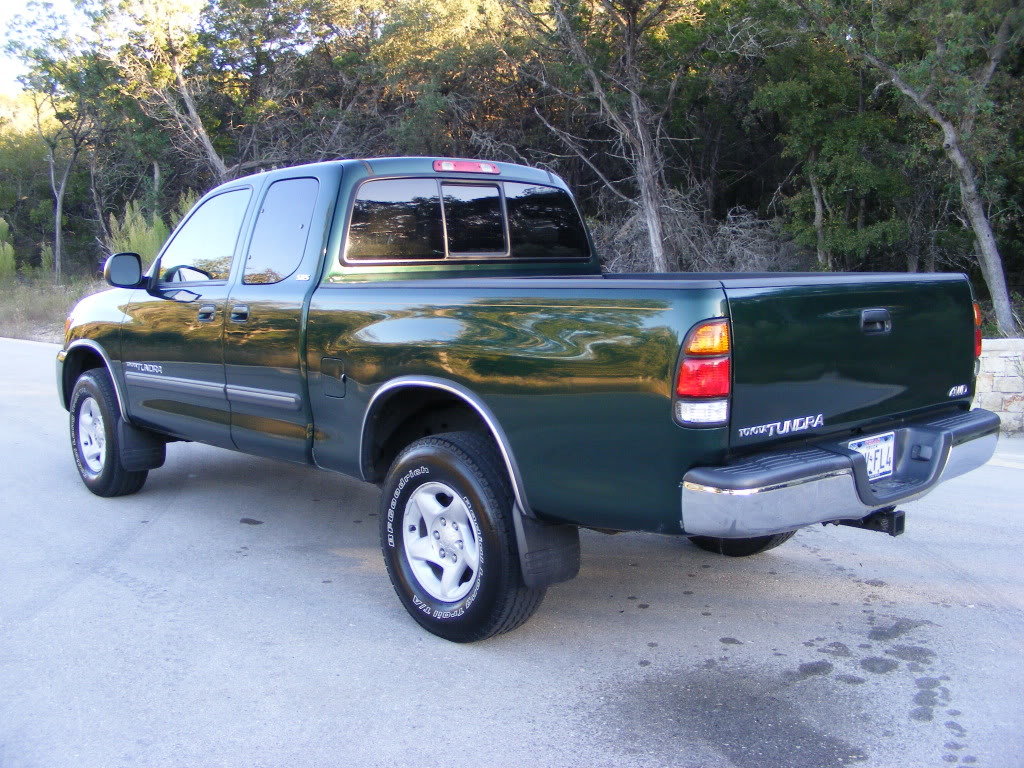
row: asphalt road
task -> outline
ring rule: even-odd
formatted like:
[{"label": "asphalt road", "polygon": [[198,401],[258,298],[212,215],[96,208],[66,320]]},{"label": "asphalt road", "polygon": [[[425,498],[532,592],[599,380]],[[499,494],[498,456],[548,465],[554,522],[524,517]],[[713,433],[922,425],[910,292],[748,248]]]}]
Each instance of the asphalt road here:
[{"label": "asphalt road", "polygon": [[642,534],[583,534],[583,570],[575,581],[552,588],[535,618],[516,632],[474,645],[454,645],[421,631],[394,597],[377,548],[376,488],[335,475],[192,444],[170,445],[167,463],[137,496],[113,500],[94,498],[79,482],[68,447],[66,414],[55,401],[52,345],[0,340],[0,421],[5,449],[0,463],[0,764],[4,768],[415,766],[571,766],[801,767],[970,765],[1002,768],[1024,765],[1024,441],[1004,441],[993,463],[908,506],[907,534],[899,538],[847,528],[810,528],[773,553],[736,561],[700,552],[683,540]]}]

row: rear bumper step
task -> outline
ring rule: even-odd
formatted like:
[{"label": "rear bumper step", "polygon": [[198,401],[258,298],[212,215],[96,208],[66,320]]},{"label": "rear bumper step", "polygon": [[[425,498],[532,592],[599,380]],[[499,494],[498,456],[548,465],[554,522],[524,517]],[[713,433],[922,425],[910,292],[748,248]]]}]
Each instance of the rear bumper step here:
[{"label": "rear bumper step", "polygon": [[687,472],[681,483],[682,527],[686,534],[732,538],[742,538],[786,532],[817,523],[844,520],[861,520],[876,510],[922,497],[940,483],[984,465],[994,453],[998,441],[999,417],[989,411],[977,409],[948,416],[918,420],[896,429],[893,475],[870,483],[864,458],[848,447],[849,439],[822,442],[813,446],[754,455],[721,467],[698,467]]}]

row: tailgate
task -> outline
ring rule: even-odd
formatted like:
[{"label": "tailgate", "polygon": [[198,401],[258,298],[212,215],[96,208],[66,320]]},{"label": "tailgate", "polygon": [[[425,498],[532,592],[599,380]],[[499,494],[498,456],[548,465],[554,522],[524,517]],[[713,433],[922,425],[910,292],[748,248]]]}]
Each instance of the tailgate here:
[{"label": "tailgate", "polygon": [[973,394],[974,357],[972,297],[967,279],[961,275],[825,275],[723,281],[732,322],[733,354],[733,394],[731,412],[731,447],[738,448],[846,430],[956,401],[967,401]]}]

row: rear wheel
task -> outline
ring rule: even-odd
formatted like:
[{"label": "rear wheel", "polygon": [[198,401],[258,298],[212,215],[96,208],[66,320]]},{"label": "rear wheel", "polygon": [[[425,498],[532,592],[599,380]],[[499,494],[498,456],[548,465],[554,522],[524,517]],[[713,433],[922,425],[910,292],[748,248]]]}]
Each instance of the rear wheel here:
[{"label": "rear wheel", "polygon": [[119,428],[121,415],[113,385],[108,372],[101,367],[84,372],[75,383],[70,402],[70,436],[75,463],[83,482],[92,493],[105,498],[132,494],[141,489],[147,477],[147,471],[127,471],[122,465],[120,459]]},{"label": "rear wheel", "polygon": [[504,468],[491,440],[474,432],[451,432],[417,440],[400,453],[392,465],[381,491],[381,546],[390,579],[404,607],[417,622],[433,634],[457,642],[472,642],[514,629],[527,620],[540,604],[546,590],[527,588],[522,582],[512,518],[513,499]]},{"label": "rear wheel", "polygon": [[742,557],[761,553],[779,546],[787,541],[795,535],[795,531],[785,533],[758,537],[731,539],[701,536],[693,536],[689,537],[692,543],[703,550],[732,557]]}]

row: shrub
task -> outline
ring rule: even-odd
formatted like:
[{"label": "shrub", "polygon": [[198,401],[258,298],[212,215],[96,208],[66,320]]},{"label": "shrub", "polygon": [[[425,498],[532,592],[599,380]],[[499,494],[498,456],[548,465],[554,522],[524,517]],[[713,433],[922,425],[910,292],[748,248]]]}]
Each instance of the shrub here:
[{"label": "shrub", "polygon": [[158,214],[146,215],[138,201],[131,201],[127,205],[120,219],[114,214],[110,215],[109,224],[110,236],[107,245],[112,253],[123,252],[132,252],[140,254],[144,262],[154,258],[169,234],[169,229]]},{"label": "shrub", "polygon": [[13,245],[9,242],[10,230],[9,226],[6,220],[0,217],[0,282],[5,282],[13,279],[16,273],[16,268],[15,255]]}]

